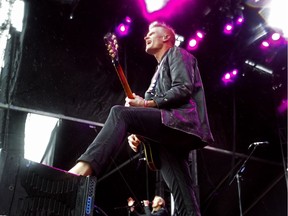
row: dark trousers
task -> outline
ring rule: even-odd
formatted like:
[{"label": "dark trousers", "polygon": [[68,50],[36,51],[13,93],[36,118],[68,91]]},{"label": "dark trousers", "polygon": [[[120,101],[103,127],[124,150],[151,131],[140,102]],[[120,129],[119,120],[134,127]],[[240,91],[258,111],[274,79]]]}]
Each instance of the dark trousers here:
[{"label": "dark trousers", "polygon": [[78,160],[90,163],[96,176],[98,177],[112,157],[120,148],[129,133],[140,135],[150,140],[150,144],[157,146],[157,151],[160,161],[160,171],[174,198],[177,215],[185,216],[200,215],[199,207],[196,199],[196,195],[193,189],[193,184],[188,163],[188,157],[190,150],[204,146],[197,137],[165,126],[161,123],[161,110],[153,108],[126,107],[117,105],[112,107],[109,115],[103,127],[95,139],[89,146],[86,151]]}]

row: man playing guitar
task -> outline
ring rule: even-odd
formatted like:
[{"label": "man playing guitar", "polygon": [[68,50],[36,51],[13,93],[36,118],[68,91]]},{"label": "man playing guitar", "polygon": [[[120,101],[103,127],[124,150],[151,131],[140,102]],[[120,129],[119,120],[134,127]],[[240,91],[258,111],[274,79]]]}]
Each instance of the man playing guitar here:
[{"label": "man playing guitar", "polygon": [[128,138],[129,145],[136,152],[141,142],[139,136],[149,141],[151,146],[157,148],[157,157],[159,157],[160,163],[159,170],[172,194],[175,202],[175,207],[176,215],[190,216],[195,215],[200,216],[200,209],[196,197],[189,169],[188,158],[189,152],[194,149],[202,148],[213,141],[213,137],[210,130],[206,108],[204,91],[196,58],[184,49],[175,46],[175,33],[172,28],[163,23],[155,22],[149,25],[149,31],[144,38],[146,45],[146,52],[155,57],[158,63],[158,67],[148,89],[143,97],[133,94],[126,98],[126,106],[116,105],[111,108],[110,113],[102,129],[94,140],[80,157],[75,165],[69,172],[85,176],[90,175],[100,176],[103,172],[107,164],[120,148],[127,136],[131,134]]}]

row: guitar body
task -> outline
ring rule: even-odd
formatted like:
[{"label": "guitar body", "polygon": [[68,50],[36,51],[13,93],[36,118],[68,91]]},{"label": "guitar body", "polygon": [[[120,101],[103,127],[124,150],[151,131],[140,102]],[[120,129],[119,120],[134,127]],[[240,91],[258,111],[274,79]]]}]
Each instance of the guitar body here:
[{"label": "guitar body", "polygon": [[[126,95],[128,98],[133,99],[134,97],[130,87],[124,73],[120,64],[118,60],[118,44],[116,35],[111,33],[107,33],[104,37],[105,44],[107,48],[109,54],[112,60],[112,62],[119,78]],[[148,166],[151,170],[156,171],[157,169],[153,159],[152,150],[150,144],[146,140],[141,137],[136,136],[140,139],[143,146],[145,158],[146,161]]]},{"label": "guitar body", "polygon": [[154,160],[155,156],[154,158],[153,152],[151,148],[150,143],[146,141],[142,141],[141,143],[143,146],[145,158],[147,165],[150,169],[150,170],[155,171],[159,170],[158,169]]}]

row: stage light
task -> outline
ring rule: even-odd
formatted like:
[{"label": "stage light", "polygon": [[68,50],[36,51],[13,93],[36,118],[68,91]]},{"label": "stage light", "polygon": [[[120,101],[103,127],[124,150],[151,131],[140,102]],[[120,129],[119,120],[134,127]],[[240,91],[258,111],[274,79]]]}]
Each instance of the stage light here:
[{"label": "stage light", "polygon": [[197,43],[196,39],[191,39],[189,42],[189,46],[191,47],[195,47],[197,44]]},{"label": "stage light", "polygon": [[238,73],[238,71],[239,70],[235,69],[230,73],[234,76],[236,76]]},{"label": "stage light", "polygon": [[284,0],[274,0],[272,1],[263,1],[267,3],[266,4],[259,12],[260,16],[261,15],[268,25],[276,30],[281,30],[283,33],[283,37],[287,38],[288,36],[288,29],[287,22],[288,18],[287,7],[287,2],[283,1]]},{"label": "stage light", "polygon": [[261,72],[272,75],[273,74],[273,70],[270,69],[262,65],[258,64],[253,61],[249,60],[245,60],[245,64],[246,64],[254,70],[259,71],[257,72]]},{"label": "stage light", "polygon": [[196,39],[195,38],[191,38],[188,43],[187,48],[189,50],[194,50],[198,48],[198,43]]},{"label": "stage light", "polygon": [[159,1],[151,0],[145,0],[146,8],[149,13],[152,13],[156,11],[160,10],[166,6],[166,4],[170,1],[168,0],[157,0]]},{"label": "stage light", "polygon": [[273,33],[271,37],[272,40],[275,41],[279,40],[281,36],[279,33]]},{"label": "stage light", "polygon": [[178,13],[182,11],[183,11],[184,5],[188,3],[190,1],[184,0],[138,0],[140,7],[144,17],[150,22],[157,20],[165,21],[166,20]]},{"label": "stage light", "polygon": [[278,105],[277,109],[278,113],[282,114],[283,113],[287,112],[288,104],[288,100],[287,99],[283,99],[279,105]]},{"label": "stage light", "polygon": [[202,41],[205,35],[205,32],[201,30],[197,30],[188,41],[187,48],[189,50],[196,50],[199,46],[199,45]]},{"label": "stage light", "polygon": [[240,25],[244,22],[244,18],[242,17],[238,17],[236,20],[236,24],[239,25]]},{"label": "stage light", "polygon": [[233,82],[234,82],[237,77],[239,71],[237,70],[239,69],[232,69],[234,70],[224,73],[224,74],[222,78],[222,81],[226,84]]},{"label": "stage light", "polygon": [[231,78],[231,74],[230,73],[226,73],[224,76],[225,81],[226,80],[230,80]]},{"label": "stage light", "polygon": [[115,31],[118,37],[123,37],[127,35],[128,35],[132,21],[132,19],[130,17],[126,16],[126,17],[122,23],[121,23],[117,26]]},{"label": "stage light", "polygon": [[244,21],[244,16],[243,14],[244,6],[240,5],[242,4],[237,4],[236,9],[235,7],[234,14],[235,22],[237,25],[241,25]]},{"label": "stage light", "polygon": [[175,46],[179,46],[178,47],[184,42],[184,37],[180,35],[176,34],[175,37],[176,41],[175,39]]},{"label": "stage light", "polygon": [[224,84],[228,84],[228,83],[232,82],[231,75],[230,73],[225,73],[223,77],[222,76],[222,80]]},{"label": "stage light", "polygon": [[233,30],[233,24],[231,23],[227,23],[224,27],[224,28],[223,32],[228,35],[232,34]]},{"label": "stage light", "polygon": [[127,24],[131,24],[132,23],[132,19],[131,18],[127,16],[125,19],[125,20]]},{"label": "stage light", "polygon": [[116,29],[116,34],[121,37],[122,35],[122,37],[127,35],[129,31],[129,26],[122,23],[121,24],[120,23]]},{"label": "stage light", "polygon": [[204,38],[204,33],[203,32],[199,30],[199,31],[196,32],[197,38],[201,39],[200,40]]},{"label": "stage light", "polygon": [[262,48],[267,48],[271,45],[270,44],[269,42],[265,40],[265,41],[262,42],[261,45]]}]

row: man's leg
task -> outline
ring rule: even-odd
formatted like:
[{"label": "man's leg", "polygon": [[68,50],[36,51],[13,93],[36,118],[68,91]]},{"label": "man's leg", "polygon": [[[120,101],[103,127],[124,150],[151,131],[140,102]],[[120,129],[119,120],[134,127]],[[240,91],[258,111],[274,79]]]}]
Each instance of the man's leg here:
[{"label": "man's leg", "polygon": [[183,153],[175,152],[175,150],[172,151],[163,146],[159,146],[159,152],[161,163],[161,168],[160,170],[163,177],[172,194],[175,201],[175,205],[177,213],[177,216],[200,216],[200,210],[199,205],[197,201],[196,194],[193,188],[193,184],[188,163],[188,153]]},{"label": "man's leg", "polygon": [[128,133],[133,133],[138,134],[144,136],[152,137],[153,139],[157,139],[159,135],[159,131],[162,126],[161,121],[161,114],[159,109],[153,109],[141,108],[118,106],[119,105],[112,107],[109,115],[103,127],[97,136],[87,149],[84,154],[82,154],[78,160],[78,162],[70,171],[70,172],[83,175],[91,175],[91,168],[94,172],[95,176],[98,176],[103,170],[110,159],[120,148],[123,143]]}]

